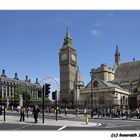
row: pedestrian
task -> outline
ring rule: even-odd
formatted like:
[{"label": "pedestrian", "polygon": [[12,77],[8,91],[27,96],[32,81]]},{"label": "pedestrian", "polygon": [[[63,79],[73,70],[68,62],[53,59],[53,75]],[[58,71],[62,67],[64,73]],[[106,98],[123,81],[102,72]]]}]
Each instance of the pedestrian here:
[{"label": "pedestrian", "polygon": [[55,113],[59,114],[59,107],[56,107],[55,111],[56,109]]},{"label": "pedestrian", "polygon": [[93,118],[94,113],[94,109],[95,108],[91,109],[91,118]]},{"label": "pedestrian", "polygon": [[120,118],[124,119],[123,118],[123,114],[124,116],[123,111],[123,109],[121,109],[120,112]]},{"label": "pedestrian", "polygon": [[27,105],[26,110],[26,114],[27,116],[26,117],[28,118],[29,109]]},{"label": "pedestrian", "polygon": [[65,107],[65,118],[67,115],[68,109]]},{"label": "pedestrian", "polygon": [[140,119],[140,108],[137,110],[139,110],[139,114],[138,119]]},{"label": "pedestrian", "polygon": [[87,114],[87,109],[85,107],[84,112],[85,117]]},{"label": "pedestrian", "polygon": [[39,107],[37,106],[39,105],[34,105],[33,109],[33,113],[35,122],[36,124],[38,121],[38,114],[40,111]]},{"label": "pedestrian", "polygon": [[99,118],[101,114],[101,112],[99,108],[97,112],[98,118]]},{"label": "pedestrian", "polygon": [[25,108],[23,107],[21,107],[20,114],[20,122],[25,121]]},{"label": "pedestrian", "polygon": [[79,112],[79,108],[77,106],[76,111],[76,117],[78,117]]},{"label": "pedestrian", "polygon": [[107,116],[109,119],[110,115],[110,109],[108,107],[107,112]]},{"label": "pedestrian", "polygon": [[131,114],[130,109],[127,109],[126,112],[126,119],[131,119]]},{"label": "pedestrian", "polygon": [[13,105],[11,105],[11,113],[13,110]]},{"label": "pedestrian", "polygon": [[50,115],[51,113],[51,107],[49,105],[48,112]]},{"label": "pedestrian", "polygon": [[17,112],[20,112],[21,108],[21,106],[17,106]]},{"label": "pedestrian", "polygon": [[61,114],[61,107],[59,107],[59,114]]}]

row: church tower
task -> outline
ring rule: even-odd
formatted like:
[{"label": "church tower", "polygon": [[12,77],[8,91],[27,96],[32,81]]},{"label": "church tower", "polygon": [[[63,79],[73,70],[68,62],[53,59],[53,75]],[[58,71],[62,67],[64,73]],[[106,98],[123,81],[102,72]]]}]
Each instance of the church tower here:
[{"label": "church tower", "polygon": [[113,68],[115,71],[120,64],[120,52],[117,44],[116,46],[115,59],[114,68]]},{"label": "church tower", "polygon": [[74,85],[76,77],[77,69],[77,56],[76,51],[73,45],[72,41],[72,37],[70,35],[68,28],[67,29],[66,34],[64,38],[64,42],[62,48],[60,49],[59,56],[60,73],[60,101],[67,103],[73,101],[74,101]]}]

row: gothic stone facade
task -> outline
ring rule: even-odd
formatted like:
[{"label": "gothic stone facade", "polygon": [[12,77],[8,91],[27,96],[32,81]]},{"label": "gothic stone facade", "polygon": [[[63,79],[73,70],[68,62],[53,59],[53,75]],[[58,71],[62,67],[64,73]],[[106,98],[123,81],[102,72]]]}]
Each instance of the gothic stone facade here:
[{"label": "gothic stone facade", "polygon": [[40,83],[39,85],[38,80],[37,78],[35,83],[31,83],[31,80],[27,78],[29,77],[27,75],[25,81],[21,80],[20,81],[16,72],[14,78],[10,78],[6,76],[5,71],[6,70],[2,70],[2,73],[0,77],[0,98],[1,100],[9,96],[14,97],[15,92],[18,87],[23,86],[28,87],[31,91],[32,96],[37,99],[38,99],[38,97],[41,93],[41,88],[42,90]]},{"label": "gothic stone facade", "polygon": [[[83,81],[81,79],[79,75],[79,70],[77,66],[77,54],[72,42],[72,39],[67,29],[66,35],[64,39],[63,47],[60,50],[59,56],[60,72],[60,101],[64,102],[69,101],[79,101],[80,103],[91,107],[92,105],[97,107],[101,106],[114,107],[120,107],[124,108],[129,107],[135,108],[139,105],[140,107],[140,102],[139,104],[140,98],[140,61],[135,61],[131,62],[123,63],[120,62],[120,52],[118,46],[116,46],[115,58],[115,62],[113,68],[108,67],[106,64],[101,64],[101,66],[100,67],[96,69],[92,69],[90,73],[91,75],[91,81],[84,87]],[[135,103],[135,107],[133,106]]]},{"label": "gothic stone facade", "polygon": [[[79,74],[79,70],[77,66],[77,56],[76,51],[73,45],[71,36],[70,35],[68,29],[67,31],[64,40],[64,42],[62,48],[61,47],[59,55],[60,73],[60,101],[63,102],[73,102],[78,100],[79,96],[79,93],[78,95],[80,88],[84,85],[81,85],[82,81],[81,83],[80,78],[78,78]],[[76,87],[79,86],[79,88]]]}]

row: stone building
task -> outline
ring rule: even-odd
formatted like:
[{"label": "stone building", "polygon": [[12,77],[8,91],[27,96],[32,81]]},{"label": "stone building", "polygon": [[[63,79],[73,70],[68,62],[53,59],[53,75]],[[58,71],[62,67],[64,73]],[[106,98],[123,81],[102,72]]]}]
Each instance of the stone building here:
[{"label": "stone building", "polygon": [[79,69],[77,65],[77,56],[76,49],[75,49],[72,41],[72,37],[71,37],[69,32],[67,28],[66,34],[64,38],[64,42],[62,48],[60,49],[59,56],[60,74],[60,101],[62,102],[69,103],[73,103],[79,100],[80,89],[83,87],[83,82],[80,77],[80,73]]},{"label": "stone building", "polygon": [[61,48],[59,53],[60,75],[60,101],[63,102],[80,102],[77,104],[79,104],[90,107],[107,107],[128,108],[126,107],[135,108],[140,107],[140,61],[135,61],[135,59],[134,58],[132,62],[121,63],[120,54],[120,52],[117,44],[116,49],[114,56],[115,59],[113,68],[108,67],[106,64],[102,64],[99,68],[95,69],[91,69],[90,76],[91,74],[91,79],[88,84],[84,87],[84,82],[81,80],[80,73],[79,69],[77,65],[77,55],[76,50],[73,45],[71,36],[70,35],[68,30],[67,30],[62,48]]},{"label": "stone building", "polygon": [[115,71],[111,68],[110,68],[105,64],[101,64],[101,66],[100,67],[96,69],[92,69],[91,71],[91,75],[92,79],[95,77],[104,81],[113,81],[114,79]]},{"label": "stone building", "polygon": [[[134,58],[132,62],[121,63],[120,60],[120,52],[118,46],[116,46],[115,59],[115,61],[113,69],[108,67],[106,64],[102,64],[99,68],[95,69],[92,69],[90,73],[91,73],[91,80],[87,86],[79,92],[81,93],[80,100],[84,102],[84,101],[87,102],[87,99],[90,104],[93,102],[94,107],[95,106],[99,106],[104,105],[108,106],[110,102],[111,99],[112,101],[112,106],[120,107],[127,108],[125,107],[135,108],[140,107],[140,61],[135,61],[135,59]],[[100,98],[104,99],[104,104],[99,101],[101,100]],[[108,96],[112,98],[109,99]]]},{"label": "stone building", "polygon": [[136,61],[135,62],[134,58],[132,62],[121,63],[117,68],[115,74],[115,78],[113,82],[114,84],[118,84],[120,86],[125,89],[128,89],[131,94],[131,96],[129,98],[129,106],[132,108],[140,107],[140,60]]},{"label": "stone building", "polygon": [[96,69],[92,69],[90,73],[91,73],[91,81],[89,82],[85,88],[80,91],[80,100],[83,105],[87,107],[98,108],[102,107],[109,108],[111,107],[116,108],[123,108],[128,106],[128,97],[130,94],[130,93],[127,89],[123,89],[123,88],[116,84],[114,84],[111,82],[115,79],[114,78],[115,71],[107,66],[108,65],[103,64],[102,63],[100,67]]},{"label": "stone building", "polygon": [[[39,83],[37,78],[36,77],[36,82],[34,83],[32,83],[30,79],[29,80],[27,74],[25,80],[21,80],[18,78],[18,74],[16,72],[14,78],[11,78],[7,77],[6,72],[5,74],[5,70],[2,70],[2,73],[0,77],[0,99],[2,103],[3,101],[3,99],[10,96],[10,97],[14,97],[15,92],[18,87],[23,86],[27,87],[31,90],[31,94],[34,98],[38,99],[38,97],[39,97],[41,93],[41,89],[42,89],[40,84]],[[9,100],[7,103],[10,102]]]}]

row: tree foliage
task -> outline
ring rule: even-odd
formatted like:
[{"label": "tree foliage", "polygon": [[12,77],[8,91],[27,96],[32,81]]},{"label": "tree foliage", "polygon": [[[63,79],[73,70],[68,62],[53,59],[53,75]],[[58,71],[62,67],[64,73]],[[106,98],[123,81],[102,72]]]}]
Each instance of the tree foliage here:
[{"label": "tree foliage", "polygon": [[26,104],[27,106],[29,99],[30,101],[31,95],[31,91],[28,87],[24,86],[22,86],[18,87],[15,91],[14,95],[14,99],[15,101],[19,101],[20,100],[20,96],[22,96],[24,106]]}]

